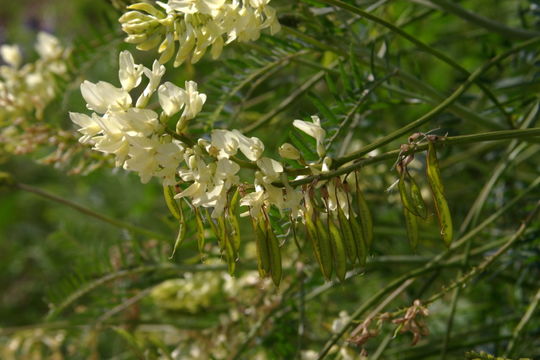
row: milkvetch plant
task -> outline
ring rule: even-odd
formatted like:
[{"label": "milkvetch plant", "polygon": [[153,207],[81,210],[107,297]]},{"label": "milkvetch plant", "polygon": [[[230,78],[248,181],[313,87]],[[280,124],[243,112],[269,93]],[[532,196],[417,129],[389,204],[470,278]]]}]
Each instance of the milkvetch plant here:
[{"label": "milkvetch plant", "polygon": [[[34,51],[22,45],[0,45],[0,161],[8,165],[0,173],[0,189],[9,189],[9,200],[0,202],[0,213],[9,223],[13,195],[25,191],[65,206],[72,211],[67,215],[30,202],[23,219],[38,211],[48,230],[58,218],[63,225],[28,254],[38,259],[49,253],[39,249],[58,246],[68,257],[46,263],[56,268],[82,253],[84,270],[60,269],[58,289],[49,291],[47,325],[41,330],[0,329],[0,345],[8,344],[0,356],[11,360],[35,350],[36,356],[130,357],[160,359],[326,358],[347,359],[361,357],[413,359],[462,356],[461,350],[489,345],[505,356],[536,354],[537,342],[532,338],[538,301],[535,261],[539,187],[537,66],[540,33],[534,24],[539,10],[530,0],[519,1],[519,17],[513,1],[496,2],[490,14],[472,1],[455,3],[445,0],[400,3],[329,0],[305,0],[289,3],[278,0],[185,0],[149,1],[115,0],[103,5],[107,24],[86,37],[60,29],[57,37],[40,31]],[[44,184],[63,170],[90,177],[73,177],[63,186],[48,185],[51,192],[24,183],[25,176]],[[24,172],[29,163],[14,156],[22,154],[56,166],[54,176]],[[108,225],[99,229],[90,222],[79,224],[72,210]],[[33,226],[20,226],[22,233],[43,234]],[[95,209],[82,206],[81,191]],[[23,267],[9,263],[3,274]],[[11,246],[28,247],[25,238]]]}]

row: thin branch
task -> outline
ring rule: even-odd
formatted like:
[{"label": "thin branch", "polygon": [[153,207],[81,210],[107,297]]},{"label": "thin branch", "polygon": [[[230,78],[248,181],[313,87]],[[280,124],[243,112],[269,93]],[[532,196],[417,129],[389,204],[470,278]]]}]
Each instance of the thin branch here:
[{"label": "thin branch", "polygon": [[474,82],[478,78],[493,66],[508,57],[530,46],[540,42],[540,37],[538,37],[520,44],[503,53],[492,58],[470,75],[465,82],[460,85],[452,94],[437,106],[416,120],[397,130],[375,141],[356,152],[343,159],[341,163],[346,162],[358,157],[366,154],[408,133],[426,123],[434,117],[444,111],[450,105],[458,99]]},{"label": "thin branch", "polygon": [[[362,9],[339,0],[318,0],[321,2],[338,7],[351,12],[383,26],[407,40],[426,52],[441,60],[453,68],[459,71],[470,78],[471,74],[464,68],[451,58],[434,48],[424,43],[400,28]],[[474,77],[473,82],[478,86],[479,86],[486,95],[497,107],[505,117],[506,119],[510,119],[510,116],[489,88],[482,83],[477,81],[478,79]]]},{"label": "thin branch", "polygon": [[47,199],[74,209],[85,215],[87,215],[116,227],[140,234],[148,237],[166,241],[172,240],[171,238],[165,235],[160,234],[132,224],[128,223],[103,215],[67,199],[23,183],[14,183],[13,186],[17,189],[32,193]]}]

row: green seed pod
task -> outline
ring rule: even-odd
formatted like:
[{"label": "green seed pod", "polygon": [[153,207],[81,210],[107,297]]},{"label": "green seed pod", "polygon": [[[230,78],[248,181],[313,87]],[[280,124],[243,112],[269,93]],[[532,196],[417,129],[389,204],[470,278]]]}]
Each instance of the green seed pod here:
[{"label": "green seed pod", "polygon": [[449,247],[453,238],[453,227],[451,215],[447,201],[444,194],[444,188],[442,183],[438,161],[434,144],[430,141],[428,142],[427,163],[427,177],[432,191],[436,212],[440,227],[440,235],[447,247]]},{"label": "green seed pod", "polygon": [[238,220],[238,212],[239,196],[239,192],[238,187],[232,197],[227,214],[229,222],[231,226],[231,237],[233,241],[233,245],[236,253],[238,252],[240,247],[240,228]]},{"label": "green seed pod", "polygon": [[338,206],[338,219],[343,238],[344,242],[346,248],[349,261],[353,264],[355,263],[358,255],[353,233],[349,222],[340,206]]},{"label": "green seed pod", "polygon": [[316,217],[315,220],[315,224],[319,241],[319,245],[321,269],[324,276],[327,281],[331,280],[333,269],[333,260],[332,247],[330,237],[325,226],[320,218]]},{"label": "green seed pod", "polygon": [[413,207],[411,196],[408,192],[405,179],[406,170],[403,170],[399,180],[398,187],[403,207],[403,211],[405,219],[407,232],[410,244],[413,249],[415,249],[418,243],[419,236],[418,233],[418,228],[417,215],[410,211]]},{"label": "green seed pod", "polygon": [[320,245],[317,231],[316,227],[311,218],[311,215],[306,214],[305,221],[306,235],[312,246],[315,257],[322,271],[323,267],[320,252]]},{"label": "green seed pod", "polygon": [[252,224],[255,236],[258,262],[258,270],[261,277],[266,277],[270,272],[270,260],[267,243],[268,243],[268,234],[262,218],[260,220],[252,219]]},{"label": "green seed pod", "polygon": [[186,234],[186,225],[184,221],[180,221],[178,233],[174,244],[172,253],[169,259],[173,259],[177,249],[182,243],[184,241]]},{"label": "green seed pod", "polygon": [[269,229],[268,230],[268,246],[270,261],[270,271],[271,277],[276,287],[279,287],[282,275],[282,263],[279,242],[270,225],[268,225]]},{"label": "green seed pod", "polygon": [[427,208],[422,196],[421,191],[415,180],[409,175],[412,206],[414,213],[423,219],[427,219]]},{"label": "green seed pod", "polygon": [[353,237],[355,246],[356,247],[357,257],[361,266],[365,266],[367,257],[367,249],[363,233],[361,226],[356,218],[355,218],[351,212],[350,221],[351,229],[353,233]]},{"label": "green seed pod", "polygon": [[362,229],[363,235],[367,250],[371,248],[373,240],[373,223],[372,216],[364,196],[360,188],[358,180],[358,174],[356,171],[355,175],[356,181],[356,193],[358,212],[360,223]]},{"label": "green seed pod", "polygon": [[340,281],[344,281],[345,279],[347,267],[347,256],[343,239],[339,230],[335,224],[333,220],[332,221],[329,216],[328,221],[328,228],[329,232],[335,271],[336,271],[336,275]]},{"label": "green seed pod", "polygon": [[202,217],[198,209],[196,207],[195,210],[195,217],[196,221],[197,235],[198,249],[202,259],[203,256],[205,241],[204,226]]},{"label": "green seed pod", "polygon": [[177,220],[181,221],[183,218],[183,214],[180,206],[176,200],[175,198],[174,200],[175,193],[174,188],[171,186],[163,186],[163,191],[165,200],[168,208],[171,213]]}]

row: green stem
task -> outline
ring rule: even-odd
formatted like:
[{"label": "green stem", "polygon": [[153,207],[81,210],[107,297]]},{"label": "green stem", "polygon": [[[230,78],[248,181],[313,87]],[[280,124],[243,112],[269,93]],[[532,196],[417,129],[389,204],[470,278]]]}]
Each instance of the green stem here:
[{"label": "green stem", "polygon": [[144,228],[109,217],[98,213],[64,198],[26,184],[18,183],[14,183],[13,186],[17,189],[32,193],[47,199],[72,208],[84,214],[109,224],[113,226],[156,239],[167,241],[171,240],[170,237],[148,230]]},{"label": "green stem", "polygon": [[[400,155],[407,155],[427,150],[427,144],[421,144],[406,152],[400,152],[400,150],[391,151],[374,157],[362,158],[358,159],[362,151],[334,160],[334,164],[343,164],[351,161],[356,160],[353,164],[325,173],[311,176],[298,180],[290,182],[291,186],[296,186],[310,183],[315,180],[327,180],[340,175],[347,174],[364,166],[370,164],[386,161],[391,159],[395,160]],[[453,145],[473,143],[487,141],[496,141],[520,138],[524,138],[540,136],[540,128],[532,128],[528,129],[507,130],[451,137],[442,138],[441,143],[448,145]],[[275,183],[276,186],[284,186],[281,184]]]},{"label": "green stem", "polygon": [[424,0],[424,2],[437,4],[436,6],[465,20],[491,31],[510,38],[521,40],[525,40],[540,36],[540,32],[532,31],[519,28],[513,28],[477,14],[463,8],[458,4],[454,2],[446,0]]},{"label": "green stem", "polygon": [[498,250],[492,255],[487,257],[483,262],[458,279],[438,293],[430,297],[424,304],[430,304],[444,296],[448,292],[468,282],[472,277],[483,272],[494,262],[508,250],[516,241],[520,239],[530,223],[536,216],[540,209],[540,201],[538,201],[536,206],[526,219],[520,226],[514,235]]},{"label": "green stem", "polygon": [[523,330],[528,322],[530,321],[540,302],[540,289],[538,289],[537,293],[536,293],[523,316],[513,332],[512,337],[507,346],[504,356],[512,356],[515,347],[520,337]]},{"label": "green stem", "polygon": [[[419,48],[439,59],[463,74],[470,77],[471,75],[468,71],[452,59],[441,52],[417,39],[400,28],[372,14],[357,7],[344,2],[340,0],[318,0],[321,2],[338,7],[351,12],[383,26],[407,40],[415,45]],[[510,115],[506,111],[499,102],[495,95],[492,93],[490,89],[480,82],[477,82],[477,78],[473,78],[473,82],[476,83],[507,119],[510,119]]]},{"label": "green stem", "polygon": [[286,98],[279,104],[270,112],[257,121],[245,127],[241,132],[248,133],[257,129],[264,125],[271,120],[277,115],[283,111],[289,106],[298,98],[323,78],[327,71],[320,71],[313,76],[305,82],[297,89]]},{"label": "green stem", "polygon": [[[362,316],[370,307],[374,305],[390,291],[401,285],[406,281],[411,284],[410,280],[435,268],[440,262],[443,259],[472,238],[477,235],[520,201],[524,197],[534,190],[540,185],[540,177],[538,177],[530,186],[497,211],[490,216],[477,226],[452,244],[449,249],[433,258],[433,259],[422,267],[413,270],[401,276],[390,283],[380,290],[365,302],[351,315],[351,319],[343,326],[342,330],[332,336],[327,342],[319,354],[318,360],[323,359],[335,343],[353,326],[354,322]],[[402,286],[402,292],[407,288]]]},{"label": "green stem", "polygon": [[462,95],[473,83],[477,79],[486,71],[499,62],[511,55],[527,47],[540,42],[540,38],[534,38],[534,39],[524,42],[497,56],[491,59],[469,76],[467,80],[458,87],[449,97],[427,113],[416,120],[401,128],[375,141],[349,156],[352,158],[364,155],[392,141],[393,140],[410,132],[414,129],[426,123],[434,117],[442,112]]},{"label": "green stem", "polygon": [[[368,66],[372,65],[384,71],[397,72],[396,76],[400,78],[403,82],[428,96],[432,104],[437,104],[443,101],[446,97],[431,86],[412,75],[405,72],[401,69],[395,68],[388,68],[388,64],[384,63],[379,59],[375,59],[373,63],[369,54],[365,54],[366,59],[360,58],[358,59]],[[312,45],[320,50],[332,52],[342,57],[348,58],[350,54],[339,48],[328,45],[310,36],[295,29],[283,26],[284,32],[291,34],[303,41]],[[501,125],[497,124],[459,104],[450,104],[448,110],[457,116],[481,124],[494,128],[504,129]],[[291,60],[297,62],[333,73],[338,74],[338,70],[326,68],[318,64],[306,61],[299,58],[295,58]],[[412,97],[419,98],[416,95]]]}]

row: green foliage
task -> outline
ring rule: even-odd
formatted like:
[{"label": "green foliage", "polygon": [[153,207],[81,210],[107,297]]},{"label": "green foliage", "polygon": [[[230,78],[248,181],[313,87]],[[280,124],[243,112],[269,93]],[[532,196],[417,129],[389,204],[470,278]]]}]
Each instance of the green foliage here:
[{"label": "green foliage", "polygon": [[[79,86],[81,80],[118,82],[117,60],[120,49],[129,49],[142,64],[151,64],[156,54],[138,52],[124,42],[118,19],[131,1],[81,1],[11,2],[0,10],[0,29],[6,42],[19,44],[30,62],[36,30],[50,30],[71,47],[67,77],[54,77],[56,98],[46,107],[42,121],[33,117],[1,119],[0,138],[0,359],[133,359],[357,359],[369,353],[369,359],[511,359],[540,357],[538,305],[540,301],[539,139],[538,116],[540,11],[538,1],[438,0],[406,1],[272,0],[283,30],[273,36],[264,32],[257,41],[228,44],[219,60],[205,56],[198,64],[167,69],[167,80],[179,86],[186,80],[196,80],[207,99],[201,114],[190,122],[187,139],[207,138],[211,129],[238,129],[265,142],[265,156],[282,161],[287,175],[273,185],[303,188],[303,216],[297,219],[271,205],[254,220],[242,216],[241,198],[252,191],[254,163],[240,159],[240,178],[249,184],[231,188],[223,214],[215,219],[186,199],[173,199],[188,183],[163,188],[156,180],[142,185],[136,175],[112,168],[113,160],[78,143],[67,111],[84,111]],[[292,125],[294,118],[310,122],[314,114],[321,118],[329,169],[323,173],[315,139]],[[279,159],[277,148],[288,141],[303,155],[300,161]],[[22,131],[16,141],[9,141],[13,126]],[[306,163],[320,173],[306,172]],[[156,96],[150,106],[159,107]]]}]

